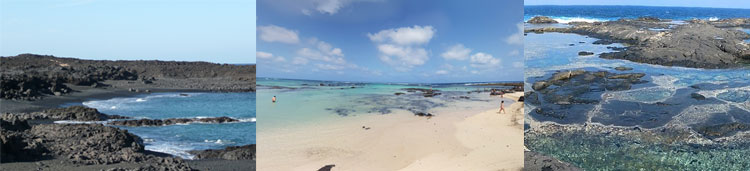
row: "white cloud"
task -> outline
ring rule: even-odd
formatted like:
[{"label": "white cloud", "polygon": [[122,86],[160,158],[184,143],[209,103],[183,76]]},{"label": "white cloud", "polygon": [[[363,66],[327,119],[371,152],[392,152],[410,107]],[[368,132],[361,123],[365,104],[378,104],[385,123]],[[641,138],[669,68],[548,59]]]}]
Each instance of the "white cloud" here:
[{"label": "white cloud", "polygon": [[318,41],[317,39],[312,39],[308,42],[316,48],[303,48],[297,51],[298,55],[312,60],[316,60],[326,62],[342,65],[347,63],[344,57],[343,51],[339,48],[335,48],[331,45],[327,43],[322,41]]},{"label": "white cloud", "polygon": [[369,39],[377,44],[377,48],[380,52],[380,60],[394,67],[399,71],[407,71],[416,66],[423,65],[429,58],[427,50],[422,45],[429,43],[436,31],[432,26],[414,26],[412,27],[404,27],[392,29],[382,30],[374,34],[368,34]]},{"label": "white cloud", "polygon": [[265,41],[270,42],[278,42],[282,43],[295,44],[299,42],[299,38],[298,33],[297,31],[291,30],[281,27],[274,25],[270,25],[266,26],[261,26],[257,28],[260,32],[260,38]]},{"label": "white cloud", "polygon": [[282,56],[275,56],[272,54],[267,52],[257,51],[256,53],[256,57],[263,60],[260,60],[260,62],[286,62],[286,58]]},{"label": "white cloud", "polygon": [[328,70],[340,70],[345,68],[344,66],[328,64],[322,64],[318,63],[320,64],[316,64],[317,67],[321,69]]},{"label": "white cloud", "polygon": [[522,62],[513,62],[513,67],[518,68],[524,68],[524,63]]},{"label": "white cloud", "polygon": [[270,53],[259,51],[256,52],[256,57],[262,59],[269,59],[274,56]]},{"label": "white cloud", "polygon": [[449,70],[453,70],[454,66],[450,64],[445,64],[441,66],[443,68]]},{"label": "white cloud", "polygon": [[477,68],[486,68],[495,67],[499,65],[501,61],[500,60],[500,59],[495,58],[491,55],[480,52],[473,54],[470,58],[471,66]]},{"label": "white cloud", "polygon": [[375,34],[368,34],[368,36],[372,41],[377,42],[391,42],[395,43],[399,45],[416,45],[425,44],[429,42],[433,36],[436,31],[432,26],[416,26],[411,27],[404,27],[393,29],[382,30]]},{"label": "white cloud", "polygon": [[[382,53],[381,60],[392,65],[397,66],[403,66],[409,68],[413,66],[423,65],[428,59],[427,51],[423,48],[414,48],[407,46],[401,46],[390,44],[382,44],[378,46],[378,50]],[[395,60],[390,57],[392,56],[397,58]]]},{"label": "white cloud", "polygon": [[295,57],[294,59],[293,57],[292,64],[299,65],[304,65],[308,63],[308,59],[300,57]]},{"label": "white cloud", "polygon": [[523,45],[524,33],[524,28],[523,23],[517,23],[516,28],[517,26],[517,32],[513,34],[506,38],[506,43],[513,45]]},{"label": "white cloud", "polygon": [[438,70],[438,72],[437,70],[435,74],[442,75],[448,74],[450,72],[446,70]]},{"label": "white cloud", "polygon": [[466,60],[469,56],[472,50],[465,47],[461,44],[457,44],[453,46],[452,46],[449,48],[443,53],[441,55],[444,59],[459,60]]},{"label": "white cloud", "polygon": [[515,56],[520,55],[520,51],[518,50],[514,50],[508,53],[510,54],[507,55],[511,56]]},{"label": "white cloud", "polygon": [[338,12],[342,7],[350,2],[349,0],[316,0],[312,2],[315,4],[315,9],[321,13],[332,15]]},{"label": "white cloud", "polygon": [[342,49],[335,47],[327,42],[321,41],[315,38],[310,38],[305,45],[307,46],[300,49],[295,53],[299,56],[294,58],[292,62],[294,64],[303,65],[311,63],[317,68],[313,70],[341,70],[349,68],[354,69],[359,67],[346,61],[345,56]]},{"label": "white cloud", "polygon": [[272,60],[275,62],[286,62],[286,58],[282,56],[278,56]]}]

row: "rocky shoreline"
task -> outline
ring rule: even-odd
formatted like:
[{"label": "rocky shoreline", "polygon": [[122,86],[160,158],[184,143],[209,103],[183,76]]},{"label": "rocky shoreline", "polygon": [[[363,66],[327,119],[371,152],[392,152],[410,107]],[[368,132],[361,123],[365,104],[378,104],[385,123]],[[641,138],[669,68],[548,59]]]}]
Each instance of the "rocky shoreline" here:
[{"label": "rocky shoreline", "polygon": [[128,126],[134,127],[135,126],[162,126],[178,124],[197,123],[226,123],[239,122],[239,120],[233,118],[227,117],[213,117],[209,118],[179,118],[157,119],[149,119],[127,120],[120,120],[112,121],[108,123],[109,125]]},{"label": "rocky shoreline", "polygon": [[3,69],[0,73],[2,84],[0,98],[10,100],[38,100],[50,96],[64,96],[79,91],[74,88],[82,86],[100,89],[107,89],[116,88],[137,91],[147,92],[151,89],[167,88],[174,89],[187,89],[224,92],[248,92],[255,91],[255,65],[239,65],[217,64],[205,62],[147,61],[119,61],[97,60],[86,60],[71,58],[64,58],[45,55],[21,54],[16,56],[6,57],[0,57],[0,65]]},{"label": "rocky shoreline", "polygon": [[[75,167],[91,165],[106,165],[122,163],[130,163],[140,167],[130,168],[112,168],[108,170],[194,170],[185,160],[160,153],[145,150],[143,140],[139,137],[121,129],[100,124],[55,124],[48,122],[40,122],[40,120],[54,121],[63,120],[88,121],[104,121],[108,119],[127,119],[127,117],[99,113],[96,109],[78,106],[45,110],[40,112],[24,113],[4,113],[0,118],[2,149],[2,163],[25,162],[43,162],[49,160],[60,160],[62,165],[71,165]],[[254,163],[255,157],[255,144],[228,148],[221,150],[211,150],[191,151],[201,159],[216,158],[226,160],[247,160]],[[185,119],[186,122],[206,122],[213,123],[236,122],[236,119],[225,117],[211,118]],[[137,124],[122,124],[129,126],[153,126],[138,120],[117,120],[109,123],[116,123],[122,121],[136,121]],[[172,121],[177,122],[183,119],[165,119],[164,123]],[[51,166],[38,164],[40,169]]]},{"label": "rocky shoreline", "polygon": [[[616,52],[604,53],[598,57],[608,59],[622,59],[636,62],[667,66],[678,66],[696,68],[707,68],[711,69],[747,67],[750,63],[750,45],[743,40],[750,39],[750,34],[732,28],[739,27],[750,28],[750,18],[723,19],[718,21],[696,20],[690,20],[680,24],[674,23],[670,20],[650,17],[643,17],[636,19],[622,19],[613,21],[586,23],[588,22],[569,22],[570,27],[549,27],[526,29],[525,33],[540,33],[549,32],[572,33],[602,39],[593,43],[601,44],[624,43],[627,47]],[[541,23],[551,23],[549,17],[537,16],[528,21],[532,24]]]}]

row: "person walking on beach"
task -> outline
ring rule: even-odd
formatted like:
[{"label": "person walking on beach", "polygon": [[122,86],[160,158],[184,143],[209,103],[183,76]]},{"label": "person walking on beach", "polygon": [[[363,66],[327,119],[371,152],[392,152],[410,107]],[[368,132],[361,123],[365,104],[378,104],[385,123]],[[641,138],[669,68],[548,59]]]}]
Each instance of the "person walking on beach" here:
[{"label": "person walking on beach", "polygon": [[498,113],[502,113],[500,112],[505,113],[504,105],[504,101],[501,101],[500,109],[499,109]]},{"label": "person walking on beach", "polygon": [[275,103],[276,101],[276,96],[273,96],[272,98],[272,102]]}]

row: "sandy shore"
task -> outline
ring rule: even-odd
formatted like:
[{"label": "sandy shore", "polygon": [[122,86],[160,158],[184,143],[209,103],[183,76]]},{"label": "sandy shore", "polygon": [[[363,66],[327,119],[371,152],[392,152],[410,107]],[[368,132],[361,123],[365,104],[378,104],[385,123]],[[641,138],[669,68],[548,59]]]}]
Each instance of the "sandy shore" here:
[{"label": "sandy shore", "polygon": [[[497,108],[469,109],[457,107],[435,108],[436,118],[417,117],[406,111],[395,111],[391,114],[383,115],[362,115],[351,117],[340,117],[328,124],[323,123],[282,129],[275,131],[258,131],[258,169],[263,170],[316,170],[326,165],[335,165],[332,170],[520,170],[523,165],[523,145],[522,114],[523,106],[520,102],[508,105],[506,114],[497,114]],[[508,98],[516,99],[524,93],[516,93],[506,96],[506,105]],[[363,125],[371,129],[362,129]]]}]

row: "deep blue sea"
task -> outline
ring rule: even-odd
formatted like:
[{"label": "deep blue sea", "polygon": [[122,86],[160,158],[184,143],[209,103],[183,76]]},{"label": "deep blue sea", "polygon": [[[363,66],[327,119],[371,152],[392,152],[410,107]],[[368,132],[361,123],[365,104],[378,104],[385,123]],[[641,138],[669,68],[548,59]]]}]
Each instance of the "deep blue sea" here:
[{"label": "deep blue sea", "polygon": [[[255,93],[153,93],[128,97],[124,97],[100,100],[93,100],[82,102],[85,106],[98,109],[101,113],[127,116],[135,118],[161,119],[172,118],[187,118],[218,117],[225,116],[241,120],[241,122],[216,124],[196,123],[161,126],[135,127],[117,126],[143,138],[147,150],[162,152],[189,159],[194,157],[186,152],[190,150],[219,149],[229,146],[236,146],[256,143],[255,118],[256,114],[255,105]],[[70,105],[81,105],[79,104],[66,104]]]},{"label": "deep blue sea", "polygon": [[601,21],[616,20],[622,18],[637,18],[643,16],[649,16],[667,19],[679,20],[698,19],[722,19],[727,18],[750,17],[750,9],[707,8],[685,7],[659,7],[637,6],[551,6],[544,5],[540,6],[524,6],[524,22],[535,16],[547,16],[557,20],[562,23],[566,23],[572,21]]}]

